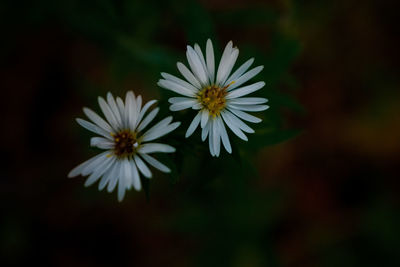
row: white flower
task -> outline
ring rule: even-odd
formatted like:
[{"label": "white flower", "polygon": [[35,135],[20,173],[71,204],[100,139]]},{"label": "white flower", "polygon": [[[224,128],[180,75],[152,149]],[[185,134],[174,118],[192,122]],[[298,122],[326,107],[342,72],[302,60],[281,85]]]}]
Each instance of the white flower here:
[{"label": "white flower", "polygon": [[133,186],[138,192],[141,188],[139,172],[148,178],[152,178],[152,173],[145,162],[163,172],[170,172],[169,168],[148,154],[157,152],[168,153],[175,152],[175,148],[166,144],[154,143],[148,143],[175,130],[180,124],[180,122],[171,123],[172,116],[167,117],[156,124],[146,132],[142,133],[145,128],[153,121],[160,108],[155,108],[145,116],[146,112],[157,100],[148,101],[142,108],[142,99],[140,95],[137,98],[131,90],[126,95],[125,104],[120,97],[114,98],[111,93],[107,93],[107,102],[101,97],[98,98],[100,107],[105,116],[107,121],[103,120],[99,115],[87,108],[82,109],[91,122],[78,118],[77,121],[81,126],[101,136],[91,138],[91,145],[106,150],[106,151],[86,161],[75,168],[67,176],[71,178],[80,175],[90,175],[86,181],[84,186],[89,186],[93,184],[101,178],[99,185],[99,190],[104,189],[108,183],[107,190],[111,193],[118,184],[118,200],[121,201],[124,197],[125,191]]},{"label": "white flower", "polygon": [[187,130],[186,137],[190,136],[200,124],[202,130],[201,135],[203,142],[208,136],[209,140],[209,148],[212,156],[219,156],[220,152],[220,145],[221,141],[227,152],[231,153],[232,150],[226,129],[225,124],[230,128],[230,130],[240,138],[246,141],[248,140],[246,136],[243,132],[250,133],[254,133],[254,130],[244,123],[242,120],[254,123],[258,123],[262,120],[245,112],[246,111],[254,112],[266,110],[269,106],[263,104],[269,101],[265,98],[253,97],[242,97],[262,88],[266,84],[263,82],[257,82],[251,85],[241,86],[258,74],[263,68],[263,66],[259,66],[247,71],[254,61],[254,58],[249,59],[234,72],[230,74],[240,51],[235,47],[231,41],[227,44],[223,53],[215,76],[214,52],[211,40],[208,40],[206,46],[206,56],[204,57],[199,45],[195,43],[194,48],[188,45],[186,55],[190,67],[190,71],[183,63],[177,62],[178,69],[186,80],[181,79],[172,75],[165,73],[161,73],[163,79],[159,80],[158,85],[163,88],[170,90],[184,96],[185,97],[173,97],[169,99],[171,112],[191,108],[199,111],[196,115]]}]

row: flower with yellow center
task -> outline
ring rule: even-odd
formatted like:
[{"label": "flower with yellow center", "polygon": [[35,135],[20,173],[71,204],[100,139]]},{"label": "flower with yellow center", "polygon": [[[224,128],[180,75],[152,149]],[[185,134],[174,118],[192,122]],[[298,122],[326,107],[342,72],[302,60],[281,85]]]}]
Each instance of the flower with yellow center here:
[{"label": "flower with yellow center", "polygon": [[263,69],[262,65],[247,71],[254,61],[253,57],[247,61],[232,73],[231,73],[239,53],[238,49],[234,47],[232,41],[227,44],[223,53],[216,74],[215,71],[215,65],[214,52],[211,40],[207,40],[205,57],[197,43],[194,47],[188,46],[186,54],[190,69],[178,61],[177,66],[185,80],[166,73],[161,73],[163,79],[159,80],[158,85],[163,88],[170,90],[184,96],[182,97],[173,97],[169,99],[171,111],[177,111],[191,108],[198,111],[187,130],[186,137],[189,137],[196,129],[200,124],[201,130],[201,137],[203,141],[208,137],[209,141],[209,148],[212,156],[219,156],[221,142],[229,154],[232,150],[225,125],[226,124],[231,131],[240,138],[247,141],[247,136],[242,132],[251,133],[255,132],[243,120],[248,122],[257,123],[261,122],[261,119],[247,113],[266,110],[270,107],[262,104],[267,103],[268,99],[257,97],[243,97],[264,87],[265,82],[258,82],[245,86],[241,86],[258,74]]},{"label": "flower with yellow center", "polygon": [[154,100],[147,102],[142,108],[142,100],[141,96],[136,97],[131,90],[126,95],[125,103],[120,97],[115,98],[109,92],[107,96],[107,101],[99,96],[99,105],[107,120],[107,122],[93,111],[87,108],[83,109],[84,113],[92,122],[77,118],[77,121],[81,126],[101,136],[91,138],[91,145],[106,150],[106,151],[88,160],[74,168],[68,175],[68,177],[74,177],[80,175],[89,176],[84,185],[89,186],[100,180],[99,185],[99,191],[107,187],[108,192],[112,192],[118,184],[118,200],[121,202],[127,189],[135,188],[138,192],[141,188],[140,173],[147,178],[151,178],[152,174],[147,165],[148,164],[163,172],[170,172],[169,168],[148,154],[159,152],[164,153],[171,153],[176,149],[166,144],[154,143],[150,142],[161,137],[176,129],[180,125],[180,121],[172,123],[172,116],[167,117],[156,124],[148,130],[144,132],[143,131],[153,120],[159,111],[159,107],[154,109],[146,115],[147,111],[156,101]]}]

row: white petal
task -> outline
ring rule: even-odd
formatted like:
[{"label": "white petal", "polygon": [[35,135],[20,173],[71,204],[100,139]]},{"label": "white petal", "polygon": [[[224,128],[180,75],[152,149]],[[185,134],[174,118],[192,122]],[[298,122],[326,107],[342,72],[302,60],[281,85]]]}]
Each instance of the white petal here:
[{"label": "white petal", "polygon": [[258,90],[265,86],[265,83],[263,82],[258,82],[247,86],[236,89],[229,92],[228,93],[226,97],[226,99],[238,98],[239,97],[249,94]]},{"label": "white petal", "polygon": [[177,66],[178,69],[188,82],[194,86],[195,87],[199,89],[202,87],[200,83],[185,65],[178,61]]},{"label": "white petal", "polygon": [[239,79],[235,80],[235,83],[228,87],[228,91],[232,90],[238,87],[249,80],[255,76],[260,72],[261,72],[264,67],[263,66],[259,66],[255,68],[254,68],[238,78]]},{"label": "white petal", "polygon": [[95,133],[103,136],[107,138],[108,139],[112,140],[113,139],[110,133],[105,131],[105,130],[101,128],[94,124],[82,119],[78,118],[76,120],[78,124],[85,128],[86,129]]},{"label": "white petal", "polygon": [[231,109],[229,109],[230,111],[238,117],[244,120],[254,123],[258,123],[262,121],[260,118],[254,116],[239,110]]},{"label": "white petal", "polygon": [[172,171],[166,166],[154,158],[149,155],[145,154],[140,154],[143,158],[144,160],[157,169],[163,172],[168,173]]},{"label": "white petal", "polygon": [[241,120],[237,117],[228,111],[226,109],[224,112],[225,116],[229,118],[230,121],[238,127],[245,132],[250,133],[254,133],[254,130],[247,125]]},{"label": "white petal", "polygon": [[246,105],[252,105],[263,104],[269,101],[267,100],[269,99],[257,97],[243,97],[241,98],[237,98],[229,100],[228,101],[229,104]]},{"label": "white petal", "polygon": [[192,121],[189,127],[188,128],[186,133],[185,136],[187,138],[191,135],[192,135],[195,130],[198,126],[200,122],[201,116],[201,112],[199,112]]},{"label": "white petal", "polygon": [[206,49],[206,60],[208,72],[209,73],[210,83],[212,84],[214,83],[215,69],[215,65],[214,52],[212,43],[210,39],[207,40]]},{"label": "white petal", "polygon": [[211,124],[210,121],[209,121],[202,130],[201,137],[202,141],[205,141],[210,131]]},{"label": "white petal", "polygon": [[229,84],[233,81],[239,78],[243,73],[247,71],[247,69],[251,66],[254,61],[254,58],[252,58],[248,60],[237,69],[227,80],[224,85],[225,86]]},{"label": "white petal", "polygon": [[[143,107],[140,111],[136,124],[135,129],[136,129],[138,124],[140,123],[148,109],[155,103],[158,101],[156,100],[150,100],[152,101],[148,101]],[[134,130],[133,128],[132,130]]]},{"label": "white petal", "polygon": [[199,110],[203,107],[201,103],[195,103],[192,107],[192,109],[197,110]]},{"label": "white petal", "polygon": [[168,102],[171,104],[179,103],[181,102],[185,102],[190,100],[194,100],[196,98],[184,97],[172,97],[168,99]]},{"label": "white petal", "polygon": [[222,76],[224,76],[226,72],[226,68],[228,60],[229,60],[232,53],[232,48],[233,44],[231,40],[226,46],[221,57],[217,73],[216,84],[219,85],[220,85]]},{"label": "white petal", "polygon": [[130,165],[132,169],[133,178],[132,179],[132,184],[136,191],[140,191],[141,189],[141,183],[139,173],[135,162],[133,161],[135,160],[130,159]]},{"label": "white petal", "polygon": [[217,78],[217,82],[219,85],[223,85],[226,81],[236,61],[239,54],[239,50],[236,48],[235,47],[232,51],[231,55],[228,58],[225,64],[221,66],[222,68],[220,76],[218,81],[218,75]]},{"label": "white petal", "polygon": [[179,84],[169,80],[160,79],[157,84],[157,85],[161,87],[172,91],[179,94],[190,97],[195,96],[195,93],[189,89]]},{"label": "white petal", "polygon": [[170,153],[175,152],[175,148],[169,145],[157,143],[147,143],[149,144],[144,144],[141,146],[139,148],[138,152],[141,153],[153,153],[157,152],[166,153]]},{"label": "white petal", "polygon": [[88,118],[95,124],[101,128],[105,131],[110,133],[113,132],[113,131],[110,125],[100,117],[100,116],[90,109],[85,107],[84,109],[83,107],[83,111]]},{"label": "white petal", "polygon": [[107,139],[100,137],[94,137],[90,139],[90,145],[94,147],[97,147],[101,149],[111,149],[115,146],[114,142],[108,139]]},{"label": "white petal", "polygon": [[120,173],[118,181],[118,200],[120,203],[123,199],[124,198],[127,187],[127,183],[125,169],[127,159],[126,159],[122,161],[121,166]]},{"label": "white petal", "polygon": [[195,99],[189,99],[191,100],[182,101],[178,103],[176,103],[170,106],[170,110],[173,111],[178,111],[193,107],[193,105],[199,102]]},{"label": "white petal", "polygon": [[151,141],[161,137],[171,132],[177,128],[180,124],[180,122],[175,122],[171,124],[164,127],[162,127],[158,129],[145,134],[143,137],[142,141],[145,142]]},{"label": "white petal", "polygon": [[263,111],[269,108],[269,106],[267,105],[238,105],[230,104],[229,107],[230,108],[238,110],[248,111],[255,112]]},{"label": "white petal", "polygon": [[208,110],[205,110],[205,109],[201,111],[202,115],[201,113],[201,128],[205,128],[204,127],[207,123],[208,119],[209,121],[209,115],[210,117]]},{"label": "white petal", "polygon": [[147,166],[138,155],[135,155],[134,158],[136,164],[139,170],[145,177],[150,178],[152,177],[152,173],[151,172]]},{"label": "white petal", "polygon": [[243,140],[245,141],[249,140],[248,139],[245,134],[241,131],[239,127],[230,120],[230,118],[225,115],[225,112],[221,112],[222,117],[224,120],[227,126],[231,129],[233,133]]},{"label": "white petal", "polygon": [[173,118],[171,117],[173,116],[169,116],[165,118],[157,123],[143,134],[143,138],[144,137],[147,135],[154,134],[154,132],[156,132],[160,129],[164,128],[164,127],[168,126],[169,122],[170,124]]},{"label": "white petal", "polygon": [[117,160],[116,160],[110,168],[110,170],[104,175],[99,184],[99,190],[101,191],[107,184],[108,182],[107,190],[108,192],[112,192],[115,188],[117,184],[119,176],[119,171],[118,171],[121,167],[121,161]]},{"label": "white petal", "polygon": [[101,153],[80,164],[70,171],[68,175],[68,178],[72,178],[77,176],[81,174],[83,170],[84,169],[93,162],[97,160],[98,158],[102,157],[104,153]]},{"label": "white petal", "polygon": [[193,86],[193,85],[188,82],[181,79],[173,75],[166,73],[162,72],[161,75],[165,80],[169,80],[178,84],[194,92],[195,94],[198,90],[199,89]]},{"label": "white petal", "polygon": [[232,150],[228,135],[225,127],[221,117],[217,117],[219,118],[216,118],[218,125],[220,129],[221,139],[224,146],[227,152],[230,153],[232,152]]},{"label": "white petal", "polygon": [[111,109],[107,103],[102,97],[98,97],[98,101],[101,109],[107,120],[111,126],[115,131],[118,131],[119,127],[118,123]]},{"label": "white petal", "polygon": [[120,128],[122,128],[122,118],[118,107],[112,94],[109,92],[107,95],[107,102],[112,110]]},{"label": "white petal", "polygon": [[98,165],[103,164],[106,162],[109,157],[110,157],[111,153],[110,151],[106,151],[102,153],[101,152],[100,156],[93,161],[84,168],[83,168],[81,173],[83,177],[93,172]]},{"label": "white petal", "polygon": [[208,78],[204,68],[197,54],[193,49],[191,46],[187,46],[187,51],[186,53],[188,62],[195,77],[199,80],[202,85],[204,85],[208,84]]},{"label": "white petal", "polygon": [[99,165],[98,166],[95,171],[91,174],[85,182],[84,186],[87,187],[93,184],[108,170],[110,166],[114,163],[115,159],[114,157],[111,157],[107,159],[106,160],[103,164]]},{"label": "white petal", "polygon": [[128,91],[126,95],[125,104],[125,115],[128,120],[128,125],[129,129],[135,129],[137,118],[139,114],[138,113],[138,108],[135,96],[133,92],[132,91]]},{"label": "white petal", "polygon": [[212,122],[213,126],[212,125],[213,133],[213,142],[214,152],[216,157],[219,157],[220,151],[220,133],[218,125],[215,118],[214,120],[213,118]]},{"label": "white petal", "polygon": [[128,118],[126,118],[125,113],[125,105],[123,101],[120,97],[117,97],[116,101],[117,103],[118,109],[121,116],[121,128],[127,128],[127,124]]},{"label": "white petal", "polygon": [[214,138],[213,125],[211,121],[210,120],[208,124],[209,126],[209,149],[212,156],[215,156],[214,145]]},{"label": "white petal", "polygon": [[206,75],[207,84],[209,84],[210,80],[209,82],[209,76],[208,71],[205,60],[204,56],[198,44],[195,44],[194,47],[194,49],[197,54],[199,59],[200,59],[201,63]]},{"label": "white petal", "polygon": [[157,108],[153,109],[143,120],[139,125],[137,128],[139,132],[143,130],[155,117],[157,114],[159,110],[158,106]]}]

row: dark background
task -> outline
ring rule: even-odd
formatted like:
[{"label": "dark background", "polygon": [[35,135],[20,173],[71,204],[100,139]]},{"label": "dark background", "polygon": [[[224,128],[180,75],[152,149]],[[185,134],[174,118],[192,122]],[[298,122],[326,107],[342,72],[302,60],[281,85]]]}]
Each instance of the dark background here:
[{"label": "dark background", "polygon": [[[0,265],[82,266],[399,266],[399,210],[398,191],[400,140],[399,55],[398,1],[289,1],[222,0],[206,1],[49,1],[2,1],[0,5],[1,34],[0,51],[2,105],[1,154],[2,168],[0,184],[1,199],[0,242]],[[96,99],[110,91],[115,95],[124,95],[128,89],[142,94],[145,100],[160,98],[160,105],[167,114],[167,94],[155,86],[162,70],[176,75],[175,62],[184,60],[186,45],[198,42],[203,48],[208,37],[212,38],[219,54],[230,39],[240,48],[239,62],[255,56],[257,65],[266,65],[265,71],[256,78],[266,81],[265,94],[270,100],[271,109],[261,114],[265,122],[247,145],[235,139],[234,156],[222,155],[220,159],[211,159],[199,142],[197,150],[190,147],[196,138],[179,140],[179,130],[171,142],[179,148],[169,164],[175,169],[172,175],[156,174],[147,193],[130,191],[122,203],[118,203],[116,195],[97,191],[97,185],[83,188],[83,178],[67,179],[66,175],[74,166],[99,151],[89,148],[89,133],[78,126],[73,118],[83,116],[81,107],[88,106],[98,111]],[[176,117],[183,121],[182,134],[188,125],[183,114]]]}]

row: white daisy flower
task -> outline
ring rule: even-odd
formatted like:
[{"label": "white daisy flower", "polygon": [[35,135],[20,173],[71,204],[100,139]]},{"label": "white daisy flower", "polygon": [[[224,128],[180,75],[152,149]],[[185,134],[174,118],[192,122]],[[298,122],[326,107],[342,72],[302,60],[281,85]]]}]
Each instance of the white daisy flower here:
[{"label": "white daisy flower", "polygon": [[146,113],[156,100],[149,101],[142,108],[142,99],[140,95],[137,98],[131,90],[126,95],[125,102],[118,96],[115,100],[111,93],[107,93],[107,101],[100,97],[98,99],[100,107],[105,116],[107,121],[104,120],[97,114],[89,108],[83,108],[84,113],[92,122],[77,118],[77,122],[83,127],[101,136],[91,138],[91,146],[97,147],[106,151],[88,160],[74,168],[67,176],[71,178],[80,175],[85,176],[90,175],[86,181],[84,186],[90,186],[100,179],[99,186],[99,191],[107,187],[108,192],[112,192],[118,184],[118,200],[122,202],[126,190],[132,187],[138,191],[141,190],[140,172],[147,178],[151,178],[152,174],[146,163],[163,172],[170,172],[169,168],[148,154],[159,152],[164,153],[170,153],[175,152],[175,148],[167,144],[155,143],[150,142],[158,138],[167,134],[176,129],[180,124],[180,122],[171,123],[172,116],[165,118],[143,133],[143,130],[153,121],[160,108],[155,108],[145,116]]},{"label": "white daisy flower", "polygon": [[204,56],[198,44],[194,44],[194,48],[188,45],[186,54],[190,69],[180,62],[177,63],[178,69],[186,80],[181,79],[172,75],[165,73],[161,73],[163,79],[159,80],[158,85],[163,88],[170,90],[184,96],[185,97],[173,97],[169,99],[171,112],[191,108],[198,111],[186,132],[186,137],[190,136],[200,124],[201,128],[201,137],[203,141],[208,137],[209,141],[209,148],[212,156],[219,156],[221,140],[227,152],[231,154],[232,150],[225,126],[225,123],[231,131],[240,138],[246,141],[248,140],[244,132],[249,133],[254,133],[254,130],[244,123],[243,120],[249,122],[258,123],[262,120],[245,112],[253,112],[266,110],[270,106],[262,105],[268,101],[266,98],[254,97],[242,97],[263,88],[265,83],[261,81],[247,86],[241,86],[258,74],[263,68],[263,66],[259,66],[247,71],[254,61],[254,57],[247,61],[231,74],[234,65],[238,56],[239,52],[238,48],[234,47],[232,41],[227,44],[221,58],[217,72],[215,74],[215,66],[213,46],[210,38],[206,45],[206,55]]}]

